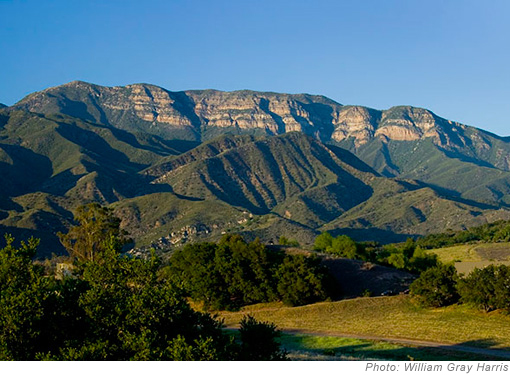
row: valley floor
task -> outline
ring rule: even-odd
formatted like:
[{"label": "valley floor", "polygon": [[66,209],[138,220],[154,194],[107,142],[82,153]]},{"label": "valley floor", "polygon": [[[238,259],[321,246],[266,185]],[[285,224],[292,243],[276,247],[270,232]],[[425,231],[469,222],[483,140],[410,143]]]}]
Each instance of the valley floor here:
[{"label": "valley floor", "polygon": [[298,307],[286,307],[279,303],[260,304],[246,307],[238,312],[221,312],[221,317],[225,319],[225,325],[234,328],[244,315],[249,314],[259,320],[272,322],[285,332],[301,334],[311,334],[327,337],[362,340],[391,341],[392,345],[425,347],[435,346],[443,350],[462,351],[466,352],[473,348],[483,349],[471,351],[467,358],[473,359],[480,356],[492,354],[501,358],[510,358],[510,317],[499,312],[487,313],[480,312],[467,306],[459,305],[435,309],[417,307],[408,295],[399,296],[363,298],[333,302],[326,302]]},{"label": "valley floor", "polygon": [[427,251],[437,254],[442,263],[454,262],[456,268],[458,272],[467,274],[475,268],[483,268],[491,264],[503,264],[509,266],[510,264],[510,243],[506,242],[500,243],[481,243],[463,244],[444,248],[440,248]]}]

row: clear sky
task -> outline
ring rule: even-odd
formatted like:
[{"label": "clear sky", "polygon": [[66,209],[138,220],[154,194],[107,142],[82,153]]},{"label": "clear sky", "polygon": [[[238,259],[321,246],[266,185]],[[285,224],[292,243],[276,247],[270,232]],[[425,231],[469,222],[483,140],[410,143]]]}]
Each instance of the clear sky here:
[{"label": "clear sky", "polygon": [[356,104],[381,109],[403,104],[427,108],[446,118],[485,129],[500,135],[510,135],[510,0],[375,0],[327,1],[172,0],[163,1],[73,0],[0,0],[0,102],[11,105],[28,93],[75,80],[81,80],[108,86],[143,82],[155,84],[170,90],[213,88],[223,90],[249,89],[281,92],[323,94],[343,104]]}]

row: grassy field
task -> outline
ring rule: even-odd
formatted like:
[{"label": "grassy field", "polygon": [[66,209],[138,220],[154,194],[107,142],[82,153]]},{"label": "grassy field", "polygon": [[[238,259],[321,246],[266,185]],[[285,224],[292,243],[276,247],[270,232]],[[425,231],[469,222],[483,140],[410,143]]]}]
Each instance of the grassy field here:
[{"label": "grassy field", "polygon": [[475,268],[483,268],[490,264],[501,264],[510,265],[510,243],[481,243],[479,244],[467,244],[437,249],[427,250],[438,255],[439,259],[444,263],[455,262],[455,266],[460,273],[469,273]]},{"label": "grassy field", "polygon": [[283,334],[280,339],[282,346],[288,353],[288,357],[292,360],[416,360],[420,361],[441,360],[484,360],[488,358],[466,353],[446,352],[444,350],[425,348],[417,348],[386,342],[359,339],[343,337],[323,336],[318,336],[302,334],[290,335],[292,334]]},{"label": "grassy field", "polygon": [[244,314],[250,314],[260,320],[274,322],[280,329],[308,331],[328,334],[348,334],[429,341],[480,347],[506,349],[510,348],[510,317],[497,312],[487,314],[462,305],[436,309],[418,308],[407,294],[390,297],[360,298],[335,302],[326,302],[291,308],[278,303],[260,304],[246,307],[238,312],[224,312],[220,313],[228,326],[236,326]]}]

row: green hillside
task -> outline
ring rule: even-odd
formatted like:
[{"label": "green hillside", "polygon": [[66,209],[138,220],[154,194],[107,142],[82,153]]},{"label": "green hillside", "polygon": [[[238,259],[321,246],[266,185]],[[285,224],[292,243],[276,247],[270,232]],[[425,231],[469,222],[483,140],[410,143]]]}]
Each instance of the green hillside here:
[{"label": "green hillside", "polygon": [[[174,192],[183,196],[200,199],[217,198],[235,206],[239,206],[258,214],[268,213],[273,208],[298,195],[303,203],[309,202],[307,210],[312,210],[315,202],[318,216],[322,215],[320,205],[324,206],[323,210],[334,211],[324,215],[336,215],[360,203],[370,195],[371,191],[364,181],[374,177],[370,173],[357,170],[341,160],[321,143],[299,133],[289,133],[281,136],[248,142],[249,138],[223,138],[222,141],[229,140],[231,147],[225,147],[217,154],[208,152],[219,142],[209,143],[177,158],[166,164],[160,164],[157,170],[165,170],[164,174],[159,177],[150,169],[145,172],[157,178],[152,183],[168,183]],[[322,198],[333,202],[333,207],[321,202]],[[188,159],[187,163],[182,161]]]},{"label": "green hillside", "polygon": [[[510,174],[507,170],[499,169],[482,160],[471,158],[459,152],[448,151],[439,147],[430,139],[413,141],[392,141],[385,143],[375,140],[353,151],[363,160],[384,176],[421,180],[449,194],[493,205],[497,204],[508,205],[510,201]],[[345,141],[341,146],[349,146]]]},{"label": "green hillside", "polygon": [[107,87],[76,81],[29,95],[16,104],[15,108],[46,114],[65,114],[82,120],[130,132],[156,135],[168,140],[185,140],[199,142],[213,139],[224,134],[261,136],[266,135],[277,135],[292,131],[299,131],[319,139],[323,142],[335,144],[348,149],[373,168],[385,176],[421,180],[453,195],[489,204],[510,205],[510,140],[479,129],[463,125],[440,117],[428,110],[406,106],[396,106],[382,111],[359,106],[343,106],[323,96],[302,94],[294,95],[246,90],[231,92],[212,90],[198,90],[174,92],[150,84],[137,84],[119,87]]}]

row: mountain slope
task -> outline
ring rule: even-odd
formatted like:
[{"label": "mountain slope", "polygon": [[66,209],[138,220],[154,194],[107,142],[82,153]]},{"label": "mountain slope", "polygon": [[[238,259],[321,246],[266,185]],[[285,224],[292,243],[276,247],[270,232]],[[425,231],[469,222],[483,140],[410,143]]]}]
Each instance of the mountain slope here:
[{"label": "mountain slope", "polygon": [[357,106],[344,106],[322,96],[301,94],[295,95],[247,91],[223,92],[212,90],[173,92],[151,85],[139,84],[122,87],[104,87],[77,81],[29,95],[14,106],[0,109],[0,173],[6,178],[0,179],[0,231],[43,237],[47,254],[58,247],[54,233],[69,225],[73,209],[80,204],[96,201],[113,207],[122,220],[122,226],[134,235],[137,246],[155,245],[162,248],[199,239],[219,238],[223,233],[239,232],[251,238],[260,237],[265,241],[275,241],[283,235],[309,245],[319,230],[348,233],[360,240],[371,239],[393,241],[409,235],[424,234],[447,228],[455,229],[510,217],[510,141],[487,132],[443,119],[424,109],[402,106],[383,111]]},{"label": "mountain slope", "polygon": [[[508,220],[510,212],[508,209],[480,205],[474,202],[456,200],[451,197],[443,196],[433,189],[420,183],[409,183],[402,181],[387,179],[378,179],[372,186],[375,192],[369,199],[321,227],[321,230],[326,230],[335,233],[345,233],[359,240],[385,240],[389,241],[402,240],[405,236],[396,236],[396,234],[412,235],[439,232],[445,228],[457,228],[461,229],[498,220]],[[373,231],[374,227],[381,231]]]},{"label": "mountain slope", "polygon": [[423,234],[447,228],[458,228],[504,218],[510,218],[509,210],[449,196],[421,182],[398,180],[381,177],[358,159],[344,150],[333,146],[328,147],[316,140],[300,133],[290,133],[284,135],[258,140],[252,137],[223,137],[205,144],[185,154],[169,158],[144,172],[153,178],[152,184],[168,184],[179,196],[207,201],[219,200],[258,215],[273,213],[313,230],[320,229],[348,233],[359,239],[373,239],[396,240],[401,235]]},{"label": "mountain slope", "polygon": [[[197,199],[219,199],[231,205],[244,208],[255,214],[266,214],[273,210],[285,217],[303,222],[306,217],[316,216],[322,222],[338,215],[367,199],[372,193],[366,182],[374,178],[375,174],[365,164],[363,171],[356,168],[363,165],[360,161],[349,160],[345,162],[323,144],[301,133],[294,132],[279,136],[259,140],[249,137],[224,137],[201,146],[183,155],[171,159],[144,172],[154,178],[153,184],[169,184],[174,192],[180,195]],[[210,153],[211,148],[222,152]]]},{"label": "mountain slope", "polygon": [[[351,151],[381,174],[390,177],[419,179],[468,199],[476,199],[487,203],[510,204],[510,174],[501,172],[510,172],[510,140],[481,130],[444,119],[425,109],[403,106],[398,106],[382,111],[359,106],[344,106],[322,96],[301,94],[295,95],[247,91],[225,92],[211,90],[172,92],[153,85],[137,84],[121,87],[105,87],[77,81],[32,94],[17,103],[14,107],[44,114],[61,113],[120,129],[158,135],[166,139],[181,139],[202,142],[223,134],[277,135],[292,131],[299,131],[319,139],[324,142],[336,144]],[[481,186],[472,186],[473,179]]]}]

